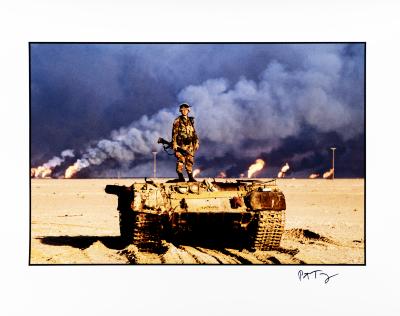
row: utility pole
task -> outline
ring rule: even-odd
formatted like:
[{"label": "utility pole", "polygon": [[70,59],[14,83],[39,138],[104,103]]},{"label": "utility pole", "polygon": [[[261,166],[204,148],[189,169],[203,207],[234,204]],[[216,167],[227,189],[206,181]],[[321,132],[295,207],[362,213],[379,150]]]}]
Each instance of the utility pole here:
[{"label": "utility pole", "polygon": [[336,148],[333,147],[329,149],[333,150],[332,151],[332,166],[333,172],[332,179],[334,179],[335,173],[335,152]]},{"label": "utility pole", "polygon": [[156,177],[156,159],[157,151],[153,151],[152,154],[153,152],[153,175],[155,179]]}]

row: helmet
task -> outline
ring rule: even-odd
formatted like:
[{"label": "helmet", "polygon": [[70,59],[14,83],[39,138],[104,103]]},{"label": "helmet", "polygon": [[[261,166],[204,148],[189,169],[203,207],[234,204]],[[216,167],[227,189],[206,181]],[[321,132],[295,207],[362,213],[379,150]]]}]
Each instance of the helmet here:
[{"label": "helmet", "polygon": [[182,103],[181,105],[180,103],[179,110],[182,110],[180,109],[185,108],[189,109],[191,106],[187,103]]}]

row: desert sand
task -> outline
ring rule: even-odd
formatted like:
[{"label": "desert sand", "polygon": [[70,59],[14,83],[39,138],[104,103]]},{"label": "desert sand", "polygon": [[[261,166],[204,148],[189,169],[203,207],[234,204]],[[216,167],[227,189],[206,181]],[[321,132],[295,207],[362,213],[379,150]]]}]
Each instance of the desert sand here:
[{"label": "desert sand", "polygon": [[123,244],[119,237],[119,214],[117,210],[117,197],[103,192],[106,184],[130,185],[134,179],[31,179],[31,229],[30,264],[365,264],[365,233],[364,179],[285,179],[277,180],[278,185],[285,195],[287,204],[285,232],[282,238],[280,249],[272,251],[251,251],[236,249],[215,249],[177,244],[163,241],[165,252],[159,254],[143,252],[139,252],[135,246]]}]

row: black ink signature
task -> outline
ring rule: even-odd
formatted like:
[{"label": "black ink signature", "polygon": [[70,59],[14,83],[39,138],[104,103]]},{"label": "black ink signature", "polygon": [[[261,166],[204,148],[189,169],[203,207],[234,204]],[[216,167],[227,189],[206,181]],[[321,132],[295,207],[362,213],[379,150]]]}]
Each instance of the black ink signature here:
[{"label": "black ink signature", "polygon": [[303,270],[299,270],[298,273],[298,277],[300,281],[304,280],[306,277],[308,281],[311,277],[314,277],[314,279],[317,279],[318,276],[325,276],[325,278],[324,283],[327,284],[331,278],[338,275],[339,274],[329,275],[321,270],[316,270],[309,272],[304,272]]}]

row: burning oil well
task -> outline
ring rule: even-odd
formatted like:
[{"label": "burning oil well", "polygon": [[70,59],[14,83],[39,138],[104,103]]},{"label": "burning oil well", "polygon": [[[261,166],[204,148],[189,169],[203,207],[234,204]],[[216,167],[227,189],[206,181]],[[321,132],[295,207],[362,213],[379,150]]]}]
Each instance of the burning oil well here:
[{"label": "burning oil well", "polygon": [[[31,73],[31,107],[32,113],[31,178],[111,177],[118,174],[124,177],[153,175],[152,151],[158,137],[170,138],[172,121],[178,116],[177,105],[181,102],[188,102],[191,106],[201,144],[196,156],[195,168],[201,169],[201,177],[307,177],[311,174],[322,174],[331,168],[326,152],[327,147],[338,148],[338,164],[335,169],[340,177],[364,176],[364,138],[365,134],[364,117],[364,64],[365,53],[363,44],[289,44],[225,45],[211,44],[191,45],[72,45],[37,45],[32,46]],[[157,177],[174,176],[174,157],[163,157],[161,153],[157,157]],[[63,148],[73,148],[74,154],[60,153]],[[261,162],[248,170],[259,158],[266,164],[259,169]],[[213,62],[203,62],[210,56]]]}]

